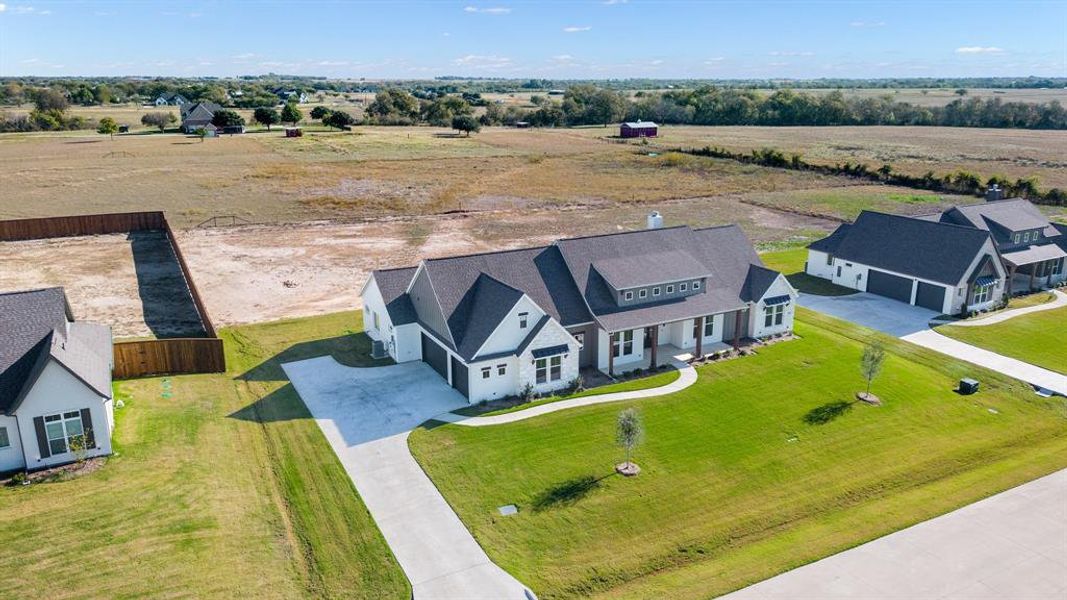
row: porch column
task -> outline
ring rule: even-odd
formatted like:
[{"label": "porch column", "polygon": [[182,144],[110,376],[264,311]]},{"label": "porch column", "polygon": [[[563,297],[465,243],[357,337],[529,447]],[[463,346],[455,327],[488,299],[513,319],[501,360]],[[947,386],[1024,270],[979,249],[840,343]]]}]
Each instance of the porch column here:
[{"label": "porch column", "polygon": [[617,334],[612,332],[609,336],[608,370],[608,375],[614,377],[614,351],[616,338]]},{"label": "porch column", "polygon": [[1052,280],[1054,268],[1055,260],[1049,260],[1045,262],[1045,271],[1044,271],[1047,275],[1045,287],[1051,288],[1052,284]]},{"label": "porch column", "polygon": [[1035,281],[1036,270],[1038,263],[1034,263],[1029,266],[1030,275],[1029,286],[1029,290],[1032,291],[1035,289],[1034,283]]},{"label": "porch column", "polygon": [[650,368],[655,369],[658,365],[657,361],[658,339],[658,333],[659,327],[655,325],[651,327],[651,355]]},{"label": "porch column", "polygon": [[735,312],[735,329],[733,341],[733,346],[735,350],[739,350],[742,322],[742,317],[743,309]]},{"label": "porch column", "polygon": [[1012,298],[1014,291],[1014,277],[1016,273],[1017,269],[1017,265],[1010,264],[1007,283],[1007,292],[1008,298]]},{"label": "porch column", "polygon": [[702,341],[705,324],[705,317],[702,316],[697,319],[696,336],[696,349],[695,356],[698,360],[703,357]]}]

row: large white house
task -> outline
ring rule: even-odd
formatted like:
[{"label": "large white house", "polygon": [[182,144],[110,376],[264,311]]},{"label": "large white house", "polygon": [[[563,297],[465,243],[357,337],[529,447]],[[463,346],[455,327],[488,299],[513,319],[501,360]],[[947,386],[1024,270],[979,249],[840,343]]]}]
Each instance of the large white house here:
[{"label": "large white house", "polygon": [[74,321],[64,293],[60,287],[40,290],[0,294],[0,446],[0,472],[42,469],[76,460],[70,444],[84,439],[88,457],[111,454],[111,433],[114,422],[111,382],[112,360],[112,341],[110,329],[102,325]]},{"label": "large white house", "polygon": [[863,211],[854,223],[842,225],[829,236],[810,244],[806,272],[847,288],[878,294],[944,314],[960,314],[992,308],[1012,294],[1054,286],[1067,279],[1067,226],[1054,225],[1031,203],[1023,199],[1001,200],[994,189],[986,203],[953,207],[940,213],[918,217],[911,217]]},{"label": "large white house", "polygon": [[699,356],[738,345],[745,338],[760,338],[792,331],[796,291],[781,274],[764,267],[748,239],[736,225],[695,230],[687,226],[663,228],[660,215],[653,213],[645,230],[559,240],[547,246],[427,260],[414,267],[374,271],[362,290],[365,330],[397,362],[423,360],[473,403],[517,394],[529,385],[538,394],[567,387],[582,369],[595,369],[612,374],[663,363],[667,352],[683,351]]}]

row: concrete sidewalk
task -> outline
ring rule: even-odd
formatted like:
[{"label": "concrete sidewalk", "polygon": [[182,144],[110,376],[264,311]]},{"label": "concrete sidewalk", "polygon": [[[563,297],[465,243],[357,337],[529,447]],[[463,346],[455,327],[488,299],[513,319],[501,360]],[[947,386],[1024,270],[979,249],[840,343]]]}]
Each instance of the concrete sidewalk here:
[{"label": "concrete sidewalk", "polygon": [[1067,597],[1067,469],[944,515],[724,596],[728,600],[760,600],[861,598],[865,600],[986,599],[1008,599],[1061,600]]},{"label": "concrete sidewalk", "polygon": [[687,388],[697,381],[698,375],[692,366],[675,358],[670,364],[680,371],[679,378],[672,382],[663,386],[641,390],[594,395],[544,404],[526,409],[504,414],[481,417],[468,417],[449,412],[435,417],[435,420],[466,426],[489,426],[515,422],[554,412],[585,406],[667,395]]},{"label": "concrete sidewalk", "polygon": [[952,321],[936,320],[931,323],[938,325],[948,325],[964,327],[978,327],[990,325],[1006,321],[1019,316],[1056,309],[1067,306],[1067,294],[1057,290],[1050,290],[1054,296],[1053,300],[1039,305],[1023,308],[1003,310],[991,315],[969,319],[964,319]]}]

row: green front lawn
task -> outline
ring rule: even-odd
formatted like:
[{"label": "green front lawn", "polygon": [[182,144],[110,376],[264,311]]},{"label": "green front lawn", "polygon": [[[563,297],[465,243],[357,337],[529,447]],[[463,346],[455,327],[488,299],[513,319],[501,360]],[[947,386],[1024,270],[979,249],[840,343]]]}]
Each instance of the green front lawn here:
[{"label": "green front lawn", "polygon": [[960,341],[1062,373],[1067,373],[1067,311],[1066,307],[1018,316],[1003,322],[984,326],[969,327],[946,325],[935,328],[937,332]]},{"label": "green front lawn", "polygon": [[827,280],[809,275],[804,271],[809,251],[805,248],[794,248],[790,249],[763,253],[759,256],[767,267],[785,274],[790,283],[800,292],[824,296],[837,296],[855,294],[856,290],[837,285]]},{"label": "green front lawn", "polygon": [[359,327],[361,312],[223,330],[229,374],[144,379],[116,384],[126,406],[117,410],[116,453],[100,470],[69,481],[0,489],[0,598],[33,597],[139,598],[143,597],[410,598],[410,587],[333,452],[279,367],[280,361],[332,354],[348,364],[368,364],[369,342],[349,329]]},{"label": "green front lawn", "polygon": [[[532,587],[542,599],[584,595],[631,598],[712,597],[929,518],[1067,466],[1067,417],[1062,399],[1039,399],[1024,385],[897,340],[882,338],[889,351],[885,369],[872,390],[885,401],[879,408],[852,401],[862,386],[857,370],[863,343],[872,332],[801,309],[796,329],[801,339],[762,348],[756,356],[702,366],[698,384],[667,397],[572,409],[508,425],[477,428],[432,423],[410,437],[413,454],[495,562]],[[613,465],[623,458],[614,444],[614,420],[621,409],[637,407],[646,426],[646,440],[634,457],[644,471],[635,480],[613,475]],[[984,382],[981,394],[965,397],[952,392],[960,376],[976,375]],[[511,502],[520,507],[517,516],[501,517],[495,509]]]}]

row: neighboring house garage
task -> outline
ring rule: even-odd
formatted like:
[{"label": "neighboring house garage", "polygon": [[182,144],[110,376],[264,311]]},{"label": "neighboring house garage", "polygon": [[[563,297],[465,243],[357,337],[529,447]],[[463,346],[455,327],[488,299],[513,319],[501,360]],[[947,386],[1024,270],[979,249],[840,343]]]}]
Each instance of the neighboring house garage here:
[{"label": "neighboring house garage", "polygon": [[[881,271],[870,269],[867,287],[868,292],[892,298],[905,303],[910,303],[913,284],[913,280]],[[940,312],[940,308],[936,309]]]},{"label": "neighboring house garage", "polygon": [[920,281],[919,280],[917,291],[915,305],[926,308],[941,313],[944,309],[946,288],[942,286]]},{"label": "neighboring house garage", "polygon": [[448,379],[448,354],[446,350],[425,333],[422,333],[421,346],[423,361],[427,363],[447,381]]}]

